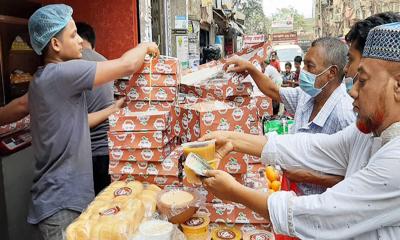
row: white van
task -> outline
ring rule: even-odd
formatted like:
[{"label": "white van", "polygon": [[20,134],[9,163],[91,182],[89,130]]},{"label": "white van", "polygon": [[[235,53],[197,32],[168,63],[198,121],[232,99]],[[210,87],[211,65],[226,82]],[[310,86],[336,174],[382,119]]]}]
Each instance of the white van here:
[{"label": "white van", "polygon": [[[294,58],[297,56],[301,56],[302,58],[304,57],[304,53],[300,46],[299,45],[291,44],[285,44],[281,45],[276,45],[272,47],[277,53],[278,60],[280,61],[280,67],[282,72],[286,71],[285,70],[285,63],[289,61],[292,65],[292,70],[290,71],[295,71],[294,64]],[[302,69],[303,65],[304,65],[302,61],[301,67]]]}]

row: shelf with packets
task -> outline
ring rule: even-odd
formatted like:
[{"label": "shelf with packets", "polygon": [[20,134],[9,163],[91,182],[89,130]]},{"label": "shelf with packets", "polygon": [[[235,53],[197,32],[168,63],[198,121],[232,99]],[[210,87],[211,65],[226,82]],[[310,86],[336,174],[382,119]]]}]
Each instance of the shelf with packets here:
[{"label": "shelf with packets", "polygon": [[33,76],[41,62],[40,58],[26,42],[20,36],[16,36],[13,42],[10,50],[8,56],[8,62],[7,67],[9,78],[9,94],[12,99],[24,95],[28,90],[30,81],[33,80]]},{"label": "shelf with packets", "polygon": [[[37,69],[41,64],[41,58],[32,49],[29,45],[28,18],[23,18],[30,16],[25,11],[33,12],[39,5],[32,3],[25,3],[12,11],[13,16],[6,15],[0,15],[0,105],[4,105],[16,98],[26,93],[28,89],[28,75],[15,76],[15,71],[24,73],[28,73],[33,76]],[[4,14],[9,10],[6,5]]]}]

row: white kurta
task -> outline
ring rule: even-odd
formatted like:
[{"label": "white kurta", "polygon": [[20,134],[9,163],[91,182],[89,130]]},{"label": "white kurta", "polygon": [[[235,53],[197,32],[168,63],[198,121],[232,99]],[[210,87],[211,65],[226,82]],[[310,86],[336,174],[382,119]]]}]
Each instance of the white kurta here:
[{"label": "white kurta", "polygon": [[304,239],[400,239],[400,144],[399,123],[396,123],[382,133],[381,137],[375,137],[371,134],[364,134],[359,131],[354,124],[333,135],[315,134],[300,134],[279,136],[275,134],[268,134],[268,142],[262,151],[262,158],[266,164],[276,164],[285,169],[298,168],[303,168],[333,174],[345,176],[344,180],[322,194],[296,197],[293,192],[278,192],[271,195],[268,201],[270,216],[274,229],[278,233],[294,236]]}]

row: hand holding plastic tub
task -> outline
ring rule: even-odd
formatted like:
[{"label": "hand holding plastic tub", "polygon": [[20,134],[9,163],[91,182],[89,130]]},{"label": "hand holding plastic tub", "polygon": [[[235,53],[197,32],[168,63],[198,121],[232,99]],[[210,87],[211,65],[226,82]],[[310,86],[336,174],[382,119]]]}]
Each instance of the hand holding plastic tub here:
[{"label": "hand holding plastic tub", "polygon": [[[229,173],[219,170],[210,170],[205,173],[206,177],[203,181],[203,184],[208,191],[212,193],[217,197],[221,199],[240,203],[247,206],[263,216],[269,221],[269,217],[267,203],[268,194],[251,189],[242,185],[233,178]],[[225,157],[228,153],[233,151],[240,152],[257,156],[261,156],[262,150],[267,141],[266,137],[235,132],[221,131],[216,131],[205,135],[200,138],[199,141],[204,141],[212,139],[215,139],[216,143],[216,149],[215,158],[219,161]]]},{"label": "hand holding plastic tub", "polygon": [[210,170],[206,172],[206,177],[203,181],[203,184],[207,191],[208,191],[215,195],[217,198],[242,204],[248,207],[262,216],[267,220],[269,220],[269,216],[268,209],[267,205],[268,193],[263,192],[259,191],[246,187],[238,182],[228,173],[224,171],[218,170]]}]

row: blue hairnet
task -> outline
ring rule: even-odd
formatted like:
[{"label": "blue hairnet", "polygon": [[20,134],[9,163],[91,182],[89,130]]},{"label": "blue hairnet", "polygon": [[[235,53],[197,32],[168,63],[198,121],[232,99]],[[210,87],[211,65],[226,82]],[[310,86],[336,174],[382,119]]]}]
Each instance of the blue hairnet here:
[{"label": "blue hairnet", "polygon": [[53,4],[42,7],[33,13],[33,14],[29,19],[28,25],[31,45],[34,50],[38,55],[42,55],[42,51],[54,36],[62,30],[68,23],[72,19],[72,15],[73,11],[71,7],[64,4]]}]

